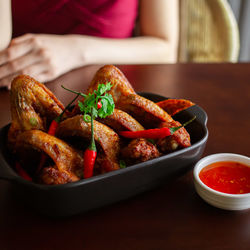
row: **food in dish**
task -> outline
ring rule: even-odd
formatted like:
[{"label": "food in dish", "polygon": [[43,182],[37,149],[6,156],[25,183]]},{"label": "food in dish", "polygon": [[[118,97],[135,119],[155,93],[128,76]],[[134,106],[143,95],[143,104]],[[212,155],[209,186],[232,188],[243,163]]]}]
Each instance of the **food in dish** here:
[{"label": "food in dish", "polygon": [[[31,176],[33,181],[51,185],[72,182],[85,178],[83,170],[85,164],[83,154],[90,142],[92,131],[94,131],[94,140],[97,147],[97,157],[94,163],[94,175],[116,170],[122,167],[149,160],[171,152],[191,145],[190,136],[186,129],[163,109],[171,110],[171,115],[195,104],[186,100],[174,101],[155,103],[137,94],[121,71],[113,65],[107,65],[98,70],[84,96],[95,94],[101,84],[105,85],[110,84],[111,88],[107,93],[112,96],[115,106],[112,114],[106,117],[100,117],[93,121],[93,130],[90,123],[85,120],[78,105],[71,111],[66,110],[59,100],[42,84],[30,77],[22,75],[15,78],[11,86],[11,106],[12,122],[8,134],[8,146],[14,157],[27,173]],[[151,141],[142,137],[131,139],[120,136],[120,131],[141,131],[145,129],[166,128],[180,127],[172,135]],[[50,125],[55,120],[57,125],[52,134],[48,132]],[[41,158],[45,159],[41,165]],[[40,157],[45,154],[46,158]]]},{"label": "food in dish", "polygon": [[[213,154],[205,157],[198,161],[195,166],[193,171],[194,177],[194,182],[195,188],[198,194],[203,200],[212,205],[219,208],[229,210],[241,210],[250,208],[250,193],[246,191],[248,190],[249,170],[250,158],[246,156],[238,154],[228,153],[221,153],[217,154]],[[230,161],[230,166],[225,165],[225,162],[227,165]],[[243,171],[242,171],[241,167],[243,164]],[[242,174],[244,171],[243,176],[240,177]],[[243,191],[243,186],[245,187]]]}]

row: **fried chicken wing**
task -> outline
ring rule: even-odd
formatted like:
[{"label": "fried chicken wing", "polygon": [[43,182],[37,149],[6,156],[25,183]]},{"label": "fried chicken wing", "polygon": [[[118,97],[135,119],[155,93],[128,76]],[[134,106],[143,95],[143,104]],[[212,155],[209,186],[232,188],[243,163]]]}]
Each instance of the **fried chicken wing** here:
[{"label": "fried chicken wing", "polygon": [[116,67],[112,65],[106,65],[99,69],[96,73],[87,91],[87,94],[92,92],[97,89],[99,83],[107,84],[109,82],[113,85],[109,92],[112,96],[114,100],[116,107],[117,108],[128,113],[137,120],[144,126],[149,127],[155,126],[164,120],[169,122],[173,120],[170,115],[169,115],[156,104],[153,102],[136,94],[133,88],[122,72]]},{"label": "fried chicken wing", "polygon": [[153,102],[139,95],[135,94],[130,94],[127,96],[122,96],[117,103],[115,103],[116,107],[131,115],[133,117],[144,126],[147,128],[156,128],[161,122],[165,121],[169,122],[173,121],[173,118],[156,104]]},{"label": "fried chicken wing", "polygon": [[[97,89],[99,84],[105,84],[110,83],[112,84],[112,88],[109,92],[112,96],[114,100],[115,103],[119,101],[119,99],[123,96],[127,96],[130,94],[134,94],[136,93],[131,85],[123,73],[116,67],[112,65],[105,65],[98,70],[94,76],[86,92],[87,94],[89,93],[93,93],[93,91]],[[76,105],[73,111],[73,114],[79,114],[79,107],[77,106]]]},{"label": "fried chicken wing", "polygon": [[[49,170],[46,168],[42,172],[40,178],[43,183],[50,184],[59,184],[76,181],[80,179],[81,166],[83,166],[83,160],[81,156],[71,147],[68,144],[61,140],[40,130],[28,130],[18,135],[16,139],[15,147],[15,151],[23,150],[23,148],[27,147],[31,147],[45,153],[54,161],[55,165],[54,170]],[[58,179],[59,175],[61,177]]]},{"label": "fried chicken wing", "polygon": [[32,129],[37,129],[45,131],[47,126],[46,121],[50,121],[59,115],[63,111],[64,107],[62,103],[58,100],[52,92],[41,83],[30,77],[25,75],[20,75],[12,81],[10,94],[11,112],[12,121],[10,129],[8,135],[8,140],[10,145],[14,142],[16,137],[20,132]]},{"label": "fried chicken wing", "polygon": [[111,83],[113,87],[112,88],[109,92],[113,97],[115,103],[119,101],[120,97],[129,95],[130,94],[135,94],[135,92],[133,88],[127,79],[121,71],[116,67],[112,65],[105,65],[98,70],[93,78],[89,87],[87,90],[87,93],[91,93],[95,90],[96,90],[99,84],[105,84],[109,82]]},{"label": "fried chicken wing", "polygon": [[[104,172],[108,172],[110,171],[119,169],[118,159],[118,155],[120,150],[120,146],[119,137],[113,130],[100,122],[94,121],[94,138],[96,142],[101,148],[103,152],[105,159],[105,163]],[[78,115],[71,118],[65,120],[59,124],[56,135],[63,138],[67,137],[76,136],[80,138],[91,139],[91,124],[84,121],[82,115]]]},{"label": "fried chicken wing", "polygon": [[[137,95],[128,81],[120,70],[114,66],[107,65],[98,70],[91,83],[87,93],[92,93],[97,87],[99,83],[106,83],[112,79],[112,87],[109,92],[113,97],[116,107],[117,108],[129,114],[133,117],[146,128],[156,128],[160,126],[165,123],[168,124],[175,123],[172,117],[165,111],[155,103],[141,96]],[[184,134],[176,133],[175,137],[175,141],[183,146],[183,141],[190,141],[190,137],[188,133],[184,127],[182,130]]]}]

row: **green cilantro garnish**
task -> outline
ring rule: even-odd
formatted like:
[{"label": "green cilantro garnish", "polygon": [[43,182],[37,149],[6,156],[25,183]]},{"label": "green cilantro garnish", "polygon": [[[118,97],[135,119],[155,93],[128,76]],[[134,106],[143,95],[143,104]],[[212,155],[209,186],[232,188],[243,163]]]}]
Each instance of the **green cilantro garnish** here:
[{"label": "green cilantro garnish", "polygon": [[[91,110],[92,109],[93,120],[94,119],[98,118],[96,117],[104,118],[107,116],[112,114],[114,110],[115,106],[112,96],[111,94],[105,93],[110,90],[112,86],[110,83],[106,83],[108,84],[100,84],[98,85],[98,89],[96,90],[92,93],[90,93],[84,97],[84,102],[78,101],[78,105],[80,109],[80,111],[84,113],[83,117],[86,122],[90,122],[90,118]],[[99,101],[100,101],[102,105],[100,109],[97,108],[97,105]]]},{"label": "green cilantro garnish", "polygon": [[[105,93],[113,87],[109,81],[107,84],[99,84],[97,90],[94,90],[94,92],[87,95],[82,93],[78,92],[68,89],[63,86],[61,87],[71,92],[81,96],[84,97],[84,101],[78,101],[78,107],[79,105],[80,110],[83,114],[83,118],[85,122],[91,122],[91,114],[93,119],[96,119],[97,117],[104,118],[107,116],[112,114],[114,110],[115,106],[112,96],[111,94]],[[99,101],[102,103],[101,108],[97,109],[99,108],[97,106]]]},{"label": "green cilantro garnish", "polygon": [[120,168],[126,168],[126,164],[124,160],[120,160],[119,163]]}]

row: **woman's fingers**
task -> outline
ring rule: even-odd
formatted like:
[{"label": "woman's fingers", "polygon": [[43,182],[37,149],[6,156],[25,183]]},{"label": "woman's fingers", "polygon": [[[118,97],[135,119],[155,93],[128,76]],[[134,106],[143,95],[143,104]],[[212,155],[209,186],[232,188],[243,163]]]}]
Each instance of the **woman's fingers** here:
[{"label": "woman's fingers", "polygon": [[1,66],[0,67],[0,79],[6,77],[6,76],[14,74],[19,71],[23,70],[29,66],[40,61],[41,60],[40,55],[41,54],[40,51],[31,51],[31,52],[24,55]]},{"label": "woman's fingers", "polygon": [[15,76],[21,73],[31,75],[41,81],[46,82],[54,79],[60,75],[72,69],[81,65],[81,60],[75,60],[73,55],[79,56],[74,48],[74,38],[70,36],[65,37],[56,35],[28,34],[14,39],[13,39],[8,49],[0,52],[0,86],[8,86],[13,78]]},{"label": "woman's fingers", "polygon": [[12,43],[13,45],[16,44],[29,40],[34,38],[34,35],[29,33],[15,38],[11,41],[11,45]]},{"label": "woman's fingers", "polygon": [[20,57],[21,57],[29,52],[34,49],[34,44],[33,39],[30,39],[26,40],[21,43],[16,44],[12,44],[6,49],[0,52],[0,65],[2,65],[12,61]]}]

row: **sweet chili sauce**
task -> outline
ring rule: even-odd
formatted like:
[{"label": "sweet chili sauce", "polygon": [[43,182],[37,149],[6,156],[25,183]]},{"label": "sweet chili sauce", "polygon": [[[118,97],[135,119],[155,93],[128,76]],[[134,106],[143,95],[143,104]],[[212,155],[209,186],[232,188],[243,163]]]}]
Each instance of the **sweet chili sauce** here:
[{"label": "sweet chili sauce", "polygon": [[203,168],[199,174],[201,181],[209,187],[217,191],[232,194],[239,194],[250,193],[250,167],[241,163],[229,161],[223,161],[219,162],[215,162]]}]

